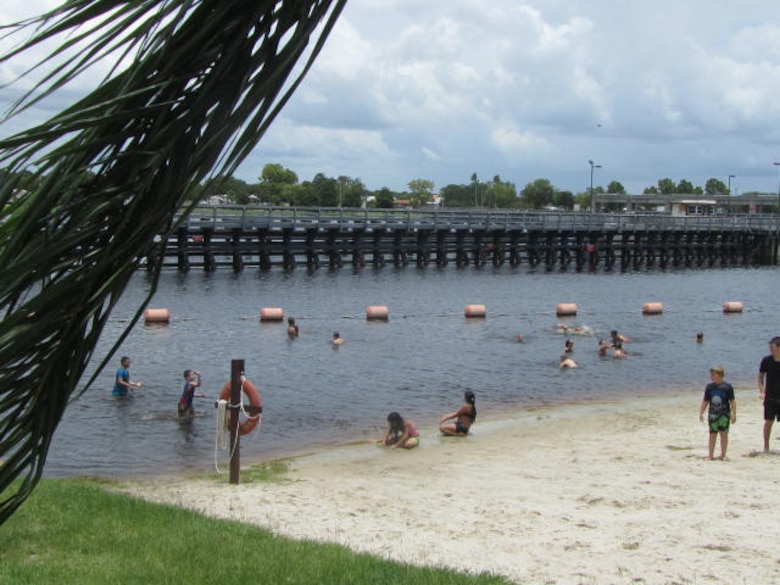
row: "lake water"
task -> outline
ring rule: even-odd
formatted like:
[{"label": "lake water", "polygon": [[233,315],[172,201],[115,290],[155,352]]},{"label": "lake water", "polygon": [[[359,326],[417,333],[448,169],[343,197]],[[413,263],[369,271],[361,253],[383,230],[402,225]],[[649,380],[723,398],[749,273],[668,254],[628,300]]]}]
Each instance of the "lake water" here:
[{"label": "lake water", "polygon": [[[111,476],[208,471],[214,467],[215,419],[214,399],[230,374],[230,359],[245,359],[247,376],[259,387],[265,404],[261,431],[242,437],[242,463],[254,462],[302,453],[324,445],[380,437],[387,413],[395,409],[424,427],[434,427],[439,415],[459,407],[464,390],[474,390],[481,418],[499,418],[542,406],[691,390],[693,417],[711,364],[722,363],[735,387],[754,387],[759,360],[767,351],[767,340],[780,332],[775,316],[777,268],[608,273],[536,272],[521,268],[399,268],[304,272],[164,273],[151,306],[171,309],[170,325],[136,326],[98,382],[70,406],[56,434],[46,467],[46,476],[99,475]],[[110,321],[97,355],[106,352],[150,287],[148,275],[138,272]],[[176,405],[183,385],[182,370],[189,368],[201,370],[207,399],[195,399],[200,417],[184,425],[176,419]],[[558,321],[592,327],[596,336],[572,336],[578,370],[560,370],[556,367],[566,337],[555,330]],[[115,400],[110,395],[120,354],[132,357],[131,377],[146,384],[132,399]],[[628,360],[601,358],[595,352],[599,336],[607,337],[612,328],[631,337]],[[281,307],[300,324],[300,338],[289,342],[284,323],[259,323],[261,307]],[[390,310],[389,322],[366,322],[365,307],[385,304]],[[486,304],[487,319],[464,319],[465,304]],[[565,301],[578,304],[578,316],[558,319],[554,308]],[[661,316],[642,316],[642,303],[653,301],[665,305]],[[723,315],[723,301],[744,301],[745,313]],[[347,341],[337,349],[329,344],[335,330]],[[693,341],[697,330],[705,333],[703,345]],[[526,343],[516,343],[518,333],[526,335]],[[219,454],[222,467],[227,467],[224,453]]]}]

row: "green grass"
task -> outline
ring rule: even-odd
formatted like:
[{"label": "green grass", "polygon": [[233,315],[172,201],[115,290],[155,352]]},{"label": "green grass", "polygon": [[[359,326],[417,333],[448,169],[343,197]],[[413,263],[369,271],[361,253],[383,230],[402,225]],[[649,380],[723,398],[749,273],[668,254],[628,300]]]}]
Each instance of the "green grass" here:
[{"label": "green grass", "polygon": [[255,526],[209,519],[187,510],[149,503],[123,495],[109,492],[95,482],[84,480],[42,481],[28,501],[0,529],[0,583],[29,584],[55,583],[59,585],[152,584],[250,583],[271,584],[339,584],[372,585],[410,583],[425,585],[506,585],[510,581],[486,574],[475,576],[439,569],[415,567],[382,560],[335,545],[296,541],[277,537]]}]

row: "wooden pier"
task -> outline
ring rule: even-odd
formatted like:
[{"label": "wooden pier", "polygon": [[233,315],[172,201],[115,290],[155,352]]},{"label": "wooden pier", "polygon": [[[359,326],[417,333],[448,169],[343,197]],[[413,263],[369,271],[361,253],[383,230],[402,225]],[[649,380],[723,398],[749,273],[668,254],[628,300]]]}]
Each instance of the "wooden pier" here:
[{"label": "wooden pier", "polygon": [[266,207],[208,207],[199,207],[181,223],[174,236],[166,242],[164,254],[145,259],[150,267],[161,261],[163,266],[185,271],[196,268],[209,272],[225,266],[238,273],[250,267],[266,271],[278,266],[284,270],[373,266],[476,266],[526,265],[565,269],[637,270],[646,267],[712,267],[777,265],[780,216],[747,214],[674,217],[663,214],[618,214],[562,212],[529,212],[498,210],[403,210]]}]

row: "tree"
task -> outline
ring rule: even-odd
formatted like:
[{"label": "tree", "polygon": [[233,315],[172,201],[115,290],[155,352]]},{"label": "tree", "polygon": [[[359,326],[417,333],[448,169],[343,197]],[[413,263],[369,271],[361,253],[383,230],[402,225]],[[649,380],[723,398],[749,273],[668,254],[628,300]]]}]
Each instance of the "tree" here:
[{"label": "tree", "polygon": [[365,186],[359,178],[352,178],[345,176],[338,176],[338,182],[340,206],[347,207],[361,207],[365,196]]},{"label": "tree", "polygon": [[338,204],[338,183],[335,179],[326,177],[323,173],[318,173],[314,178],[312,182],[312,186],[320,205],[327,207],[336,207]]},{"label": "tree", "polygon": [[264,166],[259,179],[263,182],[274,184],[295,184],[298,182],[298,178],[295,172],[276,163],[269,163]]},{"label": "tree", "polygon": [[681,179],[678,184],[675,192],[681,194],[695,194],[695,188],[691,182],[685,179]]},{"label": "tree", "polygon": [[393,193],[388,187],[383,187],[375,193],[376,203],[376,207],[381,208],[389,209],[393,208],[394,204],[394,197]]},{"label": "tree", "polygon": [[557,191],[553,196],[552,202],[554,206],[564,209],[571,210],[574,205],[574,194],[570,191]]},{"label": "tree", "polygon": [[526,185],[521,192],[521,198],[525,207],[539,209],[549,205],[552,201],[555,189],[549,180],[540,178]]},{"label": "tree", "polygon": [[659,192],[658,188],[655,186],[649,186],[651,187],[647,187],[643,190],[643,194],[658,194]]},{"label": "tree", "polygon": [[722,181],[716,178],[711,178],[706,181],[705,186],[705,191],[707,195],[729,194],[729,190],[726,184]]},{"label": "tree", "polygon": [[289,199],[294,199],[290,186],[297,184],[298,180],[296,173],[276,163],[269,163],[264,166],[260,178],[260,191],[259,195],[263,201],[267,201],[276,205],[284,203],[292,205]]},{"label": "tree", "polygon": [[479,184],[478,177],[475,171],[471,176],[471,181],[473,189],[473,193],[474,197],[473,199],[474,203],[473,205],[475,208],[479,206],[478,194]]},{"label": "tree", "polygon": [[676,193],[676,186],[674,182],[669,178],[663,178],[658,181],[658,192],[667,195]]},{"label": "tree", "polygon": [[440,194],[445,205],[450,208],[457,207],[470,207],[474,206],[474,190],[473,185],[462,185],[450,184],[440,190]]},{"label": "tree", "polygon": [[415,208],[425,207],[431,200],[433,194],[434,184],[432,181],[423,179],[414,179],[407,184],[411,192],[410,195],[410,205]]},{"label": "tree", "polygon": [[[176,213],[192,211],[194,203],[182,208],[198,184],[210,176],[230,176],[259,140],[305,77],[347,0],[312,0],[296,2],[194,3],[184,0],[154,0],[117,4],[98,0],[61,3],[34,20],[5,27],[22,35],[8,42],[0,59],[9,68],[44,73],[13,107],[17,115],[78,78],[117,54],[128,58],[122,67],[111,68],[95,89],[51,118],[0,140],[0,165],[14,174],[30,168],[44,182],[17,198],[19,183],[11,179],[0,186],[0,347],[0,495],[0,525],[9,518],[39,482],[55,430],[71,398],[75,396],[114,307],[138,266],[138,259],[159,250],[157,235],[170,236]],[[134,326],[154,293],[160,272],[160,265],[153,267],[149,295],[141,301],[125,332]],[[81,387],[87,389],[117,350],[124,334],[93,369],[96,373]],[[72,55],[71,61],[46,68],[52,55]],[[42,54],[37,64],[26,61]]]},{"label": "tree", "polygon": [[625,194],[626,191],[623,185],[620,182],[612,180],[607,187],[607,194]]}]

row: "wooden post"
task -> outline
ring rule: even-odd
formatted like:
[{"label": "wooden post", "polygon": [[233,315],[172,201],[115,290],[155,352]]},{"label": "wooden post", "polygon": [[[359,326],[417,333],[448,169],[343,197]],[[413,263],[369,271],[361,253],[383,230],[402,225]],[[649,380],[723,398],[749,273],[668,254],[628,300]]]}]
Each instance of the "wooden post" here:
[{"label": "wooden post", "polygon": [[235,359],[231,361],[231,390],[229,408],[230,413],[228,426],[230,433],[230,476],[229,483],[239,485],[240,467],[240,445],[239,422],[239,410],[238,406],[241,401],[241,388],[242,384],[241,379],[244,373],[244,360],[239,360]]}]

